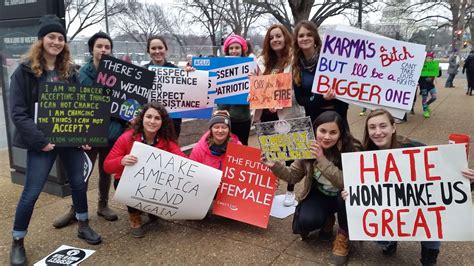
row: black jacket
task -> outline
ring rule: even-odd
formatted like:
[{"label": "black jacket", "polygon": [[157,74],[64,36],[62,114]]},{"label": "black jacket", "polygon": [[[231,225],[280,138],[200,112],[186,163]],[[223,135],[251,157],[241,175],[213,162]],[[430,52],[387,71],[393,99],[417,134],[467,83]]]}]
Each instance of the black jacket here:
[{"label": "black jacket", "polygon": [[[11,76],[10,89],[10,100],[12,120],[16,128],[13,140],[13,145],[20,148],[39,151],[49,143],[48,140],[44,134],[37,126],[34,121],[35,113],[35,103],[38,102],[38,90],[40,81],[45,79],[46,72],[39,78],[35,77],[29,62],[22,62],[17,68]],[[68,83],[78,83],[77,75],[75,74],[69,78]]]}]

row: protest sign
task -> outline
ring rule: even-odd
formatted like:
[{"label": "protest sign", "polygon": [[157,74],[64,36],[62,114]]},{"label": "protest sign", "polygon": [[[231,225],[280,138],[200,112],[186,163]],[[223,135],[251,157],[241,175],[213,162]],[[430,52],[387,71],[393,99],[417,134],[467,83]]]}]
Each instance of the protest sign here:
[{"label": "protest sign", "polygon": [[262,151],[269,160],[275,161],[284,160],[307,159],[314,158],[310,151],[310,143],[315,140],[315,137],[310,117],[299,118],[268,122],[255,124],[258,137],[258,141]]},{"label": "protest sign", "polygon": [[208,212],[222,175],[221,171],[191,160],[139,142],[135,142],[130,153],[137,157],[138,161],[135,165],[125,167],[115,194],[114,199],[129,206],[160,217],[166,219],[178,220],[181,219],[192,219],[196,220],[203,219]]},{"label": "protest sign", "polygon": [[209,72],[196,70],[196,71],[189,72],[179,68],[170,68],[152,65],[147,68],[155,73],[153,88],[150,92],[149,97],[149,101],[155,101],[164,105],[172,118],[200,118],[200,116],[193,112],[188,112],[207,108],[208,100]]},{"label": "protest sign", "polygon": [[193,59],[193,67],[199,70],[203,70],[217,73],[216,87],[215,88],[216,93],[215,100],[215,104],[248,104],[247,98],[250,86],[248,74],[256,71],[256,65],[254,58],[248,57],[198,57]]},{"label": "protest sign", "polygon": [[382,108],[388,107],[406,110],[410,110],[413,102],[417,83],[425,57],[424,46],[410,43],[402,42],[366,34],[361,34],[361,30],[356,32],[330,29],[326,31],[313,84],[312,92],[323,94],[330,89],[334,90],[337,98],[346,99],[378,105]]},{"label": "protest sign", "polygon": [[41,260],[34,264],[34,266],[59,265],[78,265],[93,254],[95,251],[93,250],[78,248],[66,245],[62,245],[50,254]]},{"label": "protest sign", "polygon": [[258,76],[254,75],[250,77],[250,86],[249,101],[251,109],[280,108],[292,106],[292,78],[291,73],[282,73],[278,74],[264,75]]},{"label": "protest sign", "polygon": [[110,110],[112,116],[128,121],[132,119],[139,114],[143,104],[148,103],[149,89],[152,88],[154,77],[154,73],[144,68],[136,66],[127,62],[107,55],[103,55],[99,64],[96,83],[111,89],[112,100]]},{"label": "protest sign", "polygon": [[261,151],[255,148],[229,143],[226,154],[225,160],[223,164],[222,181],[216,197],[216,202],[213,208],[213,214],[219,215],[225,217],[260,227],[267,228],[273,199],[276,188],[277,180],[269,168],[260,162],[260,157]]},{"label": "protest sign", "polygon": [[40,84],[39,91],[38,106],[36,114],[36,121],[39,128],[47,137],[50,143],[54,143],[58,147],[75,147],[86,144],[98,147],[108,145],[109,110],[111,97],[105,93],[105,89],[97,87],[85,86],[81,86],[76,84],[54,83],[48,83]]},{"label": "protest sign", "polygon": [[438,77],[440,72],[439,63],[439,61],[425,61],[422,68],[421,77]]},{"label": "protest sign", "polygon": [[383,150],[342,154],[345,190],[349,193],[346,204],[350,240],[356,240],[456,241],[473,240],[472,202],[469,181],[461,175],[461,170],[467,168],[467,163],[464,145],[458,144],[451,145],[427,146],[401,149]]}]

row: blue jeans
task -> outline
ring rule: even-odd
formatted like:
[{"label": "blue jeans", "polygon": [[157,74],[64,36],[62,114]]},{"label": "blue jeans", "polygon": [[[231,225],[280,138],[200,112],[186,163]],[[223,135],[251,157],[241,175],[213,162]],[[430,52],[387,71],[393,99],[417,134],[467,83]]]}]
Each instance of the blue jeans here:
[{"label": "blue jeans", "polygon": [[26,179],[23,190],[16,210],[13,231],[13,237],[24,237],[26,233],[33,211],[36,202],[47,180],[48,175],[57,156],[59,155],[71,188],[72,199],[76,215],[81,220],[87,219],[88,208],[86,195],[87,189],[83,172],[84,161],[81,148],[56,148],[49,152],[39,152],[32,150],[28,150],[27,155],[27,160]]}]

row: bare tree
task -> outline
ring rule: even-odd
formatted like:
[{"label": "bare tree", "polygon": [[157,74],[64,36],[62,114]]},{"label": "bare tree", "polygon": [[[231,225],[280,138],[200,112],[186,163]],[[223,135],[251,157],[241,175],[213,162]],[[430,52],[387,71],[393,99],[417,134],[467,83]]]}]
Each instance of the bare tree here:
[{"label": "bare tree", "polygon": [[265,12],[261,7],[247,3],[241,0],[222,0],[222,6],[220,6],[220,10],[223,12],[222,17],[223,22],[230,27],[233,32],[242,36],[247,39],[248,32],[251,25],[255,23]]},{"label": "bare tree", "polygon": [[[105,17],[105,7],[102,1],[78,0],[65,0],[66,26],[66,30],[69,36],[70,41],[74,39],[79,33],[88,28],[104,21]],[[112,17],[123,12],[126,6],[125,0],[108,0],[107,7],[107,16]]]}]

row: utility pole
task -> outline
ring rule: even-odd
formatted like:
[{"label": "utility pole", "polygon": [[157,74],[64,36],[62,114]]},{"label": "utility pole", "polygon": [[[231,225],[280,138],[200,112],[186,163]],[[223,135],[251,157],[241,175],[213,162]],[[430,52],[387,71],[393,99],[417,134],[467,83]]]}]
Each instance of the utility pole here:
[{"label": "utility pole", "polygon": [[363,5],[362,7],[363,3],[363,0],[358,0],[358,25],[361,30],[362,28],[362,19]]},{"label": "utility pole", "polygon": [[104,0],[104,5],[105,17],[106,33],[109,34],[108,16],[108,9],[107,0]]}]

